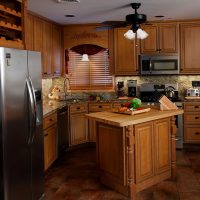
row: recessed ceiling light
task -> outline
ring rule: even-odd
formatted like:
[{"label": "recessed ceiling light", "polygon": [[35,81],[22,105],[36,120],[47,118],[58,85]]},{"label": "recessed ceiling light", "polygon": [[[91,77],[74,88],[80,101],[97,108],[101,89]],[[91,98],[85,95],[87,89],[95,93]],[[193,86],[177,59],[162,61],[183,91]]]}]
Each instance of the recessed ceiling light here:
[{"label": "recessed ceiling light", "polygon": [[65,15],[65,17],[75,17],[75,15],[67,14],[69,15]]},{"label": "recessed ceiling light", "polygon": [[73,2],[80,2],[80,0],[55,0],[58,2],[56,3],[60,3]]},{"label": "recessed ceiling light", "polygon": [[153,17],[159,18],[163,18],[165,16],[161,15],[158,15]]}]

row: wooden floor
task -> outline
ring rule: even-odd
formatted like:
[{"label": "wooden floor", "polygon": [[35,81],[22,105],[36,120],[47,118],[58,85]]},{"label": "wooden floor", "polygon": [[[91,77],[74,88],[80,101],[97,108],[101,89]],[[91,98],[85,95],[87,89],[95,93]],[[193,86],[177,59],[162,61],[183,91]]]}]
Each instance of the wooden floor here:
[{"label": "wooden floor", "polygon": [[[98,178],[98,174],[95,168],[95,147],[87,147],[67,153],[55,163],[53,165],[46,173],[45,178],[45,200],[127,200],[129,199],[120,194],[106,187],[100,183]],[[200,146],[188,147],[183,150],[177,150],[177,180],[175,181],[167,180],[161,183],[151,187],[137,194],[137,200],[200,200]]]}]

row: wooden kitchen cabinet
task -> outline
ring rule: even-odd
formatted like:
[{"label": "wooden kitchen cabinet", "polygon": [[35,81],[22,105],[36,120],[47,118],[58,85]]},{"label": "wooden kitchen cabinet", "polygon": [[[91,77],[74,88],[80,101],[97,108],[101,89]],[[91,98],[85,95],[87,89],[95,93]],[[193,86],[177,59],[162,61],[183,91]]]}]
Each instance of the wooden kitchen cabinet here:
[{"label": "wooden kitchen cabinet", "polygon": [[0,24],[0,30],[1,28],[0,35],[0,46],[11,48],[18,48],[23,49],[24,47],[24,19],[26,8],[27,1],[26,0],[16,1],[11,0],[7,0],[5,1],[1,1],[0,4],[0,17],[1,15]]},{"label": "wooden kitchen cabinet", "polygon": [[198,102],[184,102],[184,142],[187,143],[200,143],[200,112],[199,114],[200,108],[200,101]]},{"label": "wooden kitchen cabinet", "polygon": [[41,52],[42,60],[42,68],[43,78],[53,77],[62,75],[63,61],[63,57],[62,36],[62,27],[56,24],[52,23],[34,15],[27,13],[26,26],[26,36],[25,34],[26,42],[26,49],[31,50],[37,51]]},{"label": "wooden kitchen cabinet", "polygon": [[44,118],[43,123],[44,143],[44,168],[46,171],[57,158],[57,114],[56,112]]},{"label": "wooden kitchen cabinet", "polygon": [[84,103],[80,104],[71,104],[70,107],[70,117],[69,121],[70,127],[70,141],[69,143],[70,147],[88,142],[88,121],[85,116],[86,113],[88,113],[88,110],[87,103]]},{"label": "wooden kitchen cabinet", "polygon": [[164,173],[170,169],[171,153],[170,148],[171,150],[170,137],[170,121],[169,117],[164,119],[154,121],[141,124],[135,126],[135,136],[136,148],[135,152],[136,160],[135,158],[136,164],[136,182],[139,183],[143,182],[150,180],[152,176],[153,177],[158,174]]},{"label": "wooden kitchen cabinet", "polygon": [[179,37],[178,28],[178,24],[176,23],[165,23],[161,24],[155,24],[143,25],[142,27],[149,35],[146,39],[142,40],[141,41],[141,52],[142,54],[167,53],[178,53]]},{"label": "wooden kitchen cabinet", "polygon": [[139,45],[139,40],[129,40],[124,37],[124,33],[129,29],[126,28],[117,28],[109,32],[109,54],[111,62],[111,64],[110,62],[112,68],[111,72],[116,75],[137,75],[138,73],[138,63]]},{"label": "wooden kitchen cabinet", "polygon": [[[99,112],[109,110],[112,108],[112,103],[109,103],[100,102],[96,103],[89,103],[88,108],[89,113],[95,112]],[[95,121],[91,119],[89,121],[89,126],[88,131],[89,129],[88,133],[89,131],[89,142],[96,142],[96,128]]]},{"label": "wooden kitchen cabinet", "polygon": [[200,50],[200,44],[200,22],[195,22],[191,23],[184,23],[180,24],[180,34],[181,54],[181,73],[184,74],[199,74],[200,70],[200,58],[199,54]]}]

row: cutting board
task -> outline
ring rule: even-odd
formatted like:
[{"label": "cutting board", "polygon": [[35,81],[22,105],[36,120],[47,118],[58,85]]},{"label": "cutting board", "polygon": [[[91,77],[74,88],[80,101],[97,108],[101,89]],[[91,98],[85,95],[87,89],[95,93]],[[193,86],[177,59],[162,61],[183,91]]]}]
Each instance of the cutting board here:
[{"label": "cutting board", "polygon": [[150,108],[143,108],[140,110],[134,110],[120,111],[118,109],[116,110],[115,108],[114,112],[122,114],[133,115],[139,114],[142,113],[148,112],[152,109]]}]

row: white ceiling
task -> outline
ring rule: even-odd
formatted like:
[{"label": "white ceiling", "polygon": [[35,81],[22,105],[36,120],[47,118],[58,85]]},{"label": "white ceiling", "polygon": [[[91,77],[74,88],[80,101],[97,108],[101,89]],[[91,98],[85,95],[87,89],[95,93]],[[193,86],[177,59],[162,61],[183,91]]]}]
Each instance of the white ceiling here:
[{"label": "white ceiling", "polygon": [[[133,14],[134,10],[130,7],[122,7],[128,4],[135,2],[139,2],[142,4],[138,11],[139,14],[146,14],[148,20],[159,20],[153,16],[160,15],[165,15],[164,20],[168,19],[172,20],[189,19],[200,19],[200,0],[142,0],[138,1],[130,0],[80,0],[80,3],[69,2],[61,3],[57,3],[56,0],[28,0],[28,10],[29,10],[47,18],[61,24],[72,24],[95,23],[99,23],[105,21],[124,21],[127,14]],[[76,15],[74,18],[67,18],[63,15],[70,14]]]}]

